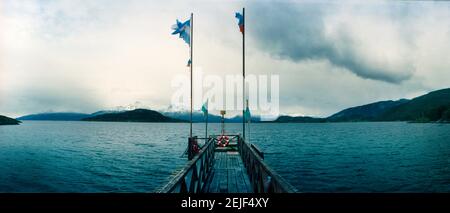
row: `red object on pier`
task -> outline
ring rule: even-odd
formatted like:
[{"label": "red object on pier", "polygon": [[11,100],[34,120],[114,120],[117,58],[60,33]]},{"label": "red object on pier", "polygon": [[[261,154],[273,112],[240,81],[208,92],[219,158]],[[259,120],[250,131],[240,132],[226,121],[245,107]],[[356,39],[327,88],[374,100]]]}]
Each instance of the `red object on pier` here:
[{"label": "red object on pier", "polygon": [[224,147],[228,145],[229,143],[229,137],[224,135],[222,135],[218,137],[218,141],[217,145],[221,147]]}]

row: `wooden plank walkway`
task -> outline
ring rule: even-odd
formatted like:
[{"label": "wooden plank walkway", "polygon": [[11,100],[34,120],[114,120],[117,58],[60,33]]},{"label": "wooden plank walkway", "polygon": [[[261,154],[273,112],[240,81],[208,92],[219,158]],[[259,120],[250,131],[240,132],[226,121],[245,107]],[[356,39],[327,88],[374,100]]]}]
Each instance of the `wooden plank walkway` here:
[{"label": "wooden plank walkway", "polygon": [[212,174],[208,184],[205,188],[204,192],[211,193],[251,193],[253,192],[250,181],[245,168],[242,161],[241,157],[237,151],[229,151],[219,152],[215,151],[215,162],[212,170]]},{"label": "wooden plank walkway", "polygon": [[[264,162],[263,153],[253,145],[247,143],[238,135],[228,135],[230,139],[230,143],[224,147],[216,146],[217,136],[209,137],[206,146],[203,146],[199,153],[195,155],[189,160],[184,168],[179,172],[165,185],[157,192],[164,193],[261,193],[294,193],[299,191],[287,182]],[[253,182],[251,182],[244,165],[244,161],[248,168]]]}]

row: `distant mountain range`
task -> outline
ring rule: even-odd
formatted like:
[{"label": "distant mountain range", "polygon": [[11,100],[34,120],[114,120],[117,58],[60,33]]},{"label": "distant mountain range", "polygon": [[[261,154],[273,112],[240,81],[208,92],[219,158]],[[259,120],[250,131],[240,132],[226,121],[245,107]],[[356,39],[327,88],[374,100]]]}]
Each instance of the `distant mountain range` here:
[{"label": "distant mountain range", "polygon": [[156,111],[145,109],[135,109],[135,110],[120,112],[109,113],[103,114],[95,115],[91,117],[81,119],[84,121],[97,121],[120,122],[188,122],[184,120],[176,119],[165,116],[160,113]]},{"label": "distant mountain range", "polygon": [[288,116],[284,115],[286,116],[279,116],[276,120],[272,121],[268,121],[268,122],[285,123],[319,123],[326,122],[326,119],[324,118],[320,118],[305,116]]},{"label": "distant mountain range", "polygon": [[[190,119],[190,112],[186,111],[168,111],[164,112],[160,112],[164,115],[172,118],[189,121]],[[202,112],[193,112],[192,117],[193,122],[205,122],[206,117],[205,116]],[[222,121],[221,119],[222,119],[220,115],[208,114],[208,122],[213,123],[218,123]],[[225,118],[224,121],[228,123],[237,123],[242,122],[242,116],[234,116],[236,117],[229,118]],[[252,118],[252,122],[257,122],[261,121],[259,116],[255,116],[253,117]]]},{"label": "distant mountain range", "polygon": [[0,125],[17,125],[21,122],[15,119],[0,115]]},{"label": "distant mountain range", "polygon": [[[91,118],[97,118],[96,116],[100,115],[109,114],[117,114],[122,115],[119,113],[134,111],[132,110],[127,111],[125,110],[118,111],[110,110],[103,110],[90,114],[70,112],[41,113],[28,115],[17,118],[19,120],[24,120],[22,121],[31,120],[37,120],[60,121],[87,121]],[[164,116],[177,120],[188,121],[190,120],[190,112],[186,111],[164,111],[158,112]],[[193,122],[205,122],[205,115],[201,112],[193,112]],[[216,123],[221,122],[221,116],[212,114],[208,114],[208,122],[212,123]],[[230,123],[235,123],[242,122],[242,116],[236,116],[231,118],[225,118],[225,122]],[[252,122],[257,122],[260,120],[259,116],[254,116],[256,117],[252,117]],[[108,115],[109,117],[113,117],[113,115]]]},{"label": "distant mountain range", "polygon": [[422,96],[417,97],[405,103],[392,108],[393,109],[388,110],[380,116],[379,115],[378,120],[389,121],[405,121],[428,122],[450,122],[450,88],[446,89],[434,91]]},{"label": "distant mountain range", "polygon": [[372,121],[379,120],[380,116],[387,111],[393,108],[406,103],[410,101],[406,99],[401,99],[397,101],[388,100],[390,101],[382,101],[369,104],[345,109],[326,118],[327,121],[332,122],[345,122],[366,121]]},{"label": "distant mountain range", "polygon": [[405,99],[401,99],[397,101],[382,101],[360,106],[348,108],[325,118],[281,116],[273,122],[278,122],[282,123],[289,122],[346,122],[369,121],[399,121],[422,122],[450,122],[450,88],[434,91],[410,100]]},{"label": "distant mountain range", "polygon": [[[169,117],[182,120],[189,121],[190,119],[190,112],[184,111],[170,111],[168,112],[161,112],[163,115]],[[192,117],[193,122],[203,122],[205,121],[205,117],[203,113],[199,112],[193,112]],[[208,121],[211,122],[220,122],[221,120],[221,116],[210,114],[208,114]]]},{"label": "distant mountain range", "polygon": [[69,112],[54,112],[40,113],[27,115],[16,118],[18,120],[26,121],[27,120],[38,120],[59,121],[80,121],[84,119],[85,118],[92,117],[98,115],[110,113],[117,113],[121,111],[117,111],[103,110],[105,111],[100,111],[90,114],[83,113]]},{"label": "distant mountain range", "polygon": [[78,113],[66,112],[60,112],[58,113],[45,113],[33,114],[20,117],[16,118],[19,120],[42,120],[61,121],[78,121],[91,116],[91,114]]},{"label": "distant mountain range", "polygon": [[[420,96],[410,100],[402,99],[395,101],[390,100],[377,102],[345,109],[328,117],[322,118],[303,116],[292,116],[284,115],[271,122],[282,123],[309,123],[332,122],[347,122],[370,121],[400,121],[423,122],[450,122],[450,88],[431,92],[425,95]],[[44,120],[67,121],[92,121],[96,120],[100,121],[126,121],[149,122],[181,122],[190,120],[190,112],[186,111],[163,111],[159,112],[151,110],[138,109],[134,110],[108,110],[100,111],[90,114],[69,112],[59,113],[44,113],[28,115],[17,118],[19,120]],[[202,112],[193,112],[193,122],[204,122],[205,118]],[[221,116],[212,114],[208,114],[208,121],[212,123],[217,122],[221,122]],[[231,118],[225,118],[225,122],[242,122],[242,116],[236,116]],[[252,122],[262,122],[259,116],[252,116]]]}]

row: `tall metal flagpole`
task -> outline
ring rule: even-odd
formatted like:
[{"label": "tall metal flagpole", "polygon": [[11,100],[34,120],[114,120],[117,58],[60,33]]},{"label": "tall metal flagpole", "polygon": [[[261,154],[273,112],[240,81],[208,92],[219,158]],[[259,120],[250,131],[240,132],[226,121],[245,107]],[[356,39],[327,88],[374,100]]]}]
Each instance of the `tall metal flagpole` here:
[{"label": "tall metal flagpole", "polygon": [[[250,125],[249,125],[251,121],[251,115],[250,118],[247,122],[247,128],[249,137],[247,137],[247,142],[250,143],[250,135],[251,137],[250,130]],[[245,109],[249,108],[249,102],[247,98],[246,101],[246,106],[247,108]]]},{"label": "tall metal flagpole", "polygon": [[246,33],[245,26],[246,26],[245,21],[245,8],[243,8],[243,15],[242,13],[243,19],[243,44],[242,42],[243,48],[243,112],[242,110],[243,114],[241,115],[243,115],[242,119],[243,123],[243,137],[245,140],[245,31]]},{"label": "tall metal flagpole", "polygon": [[206,119],[205,134],[205,145],[208,141],[208,121],[209,109],[209,105],[208,107],[209,103],[208,104],[209,100],[207,98],[206,109],[207,107],[206,114]]},{"label": "tall metal flagpole", "polygon": [[190,79],[191,81],[190,96],[191,101],[190,106],[190,137],[192,137],[192,121],[193,103],[193,13],[191,13],[190,26],[190,58],[191,62],[190,67]]}]

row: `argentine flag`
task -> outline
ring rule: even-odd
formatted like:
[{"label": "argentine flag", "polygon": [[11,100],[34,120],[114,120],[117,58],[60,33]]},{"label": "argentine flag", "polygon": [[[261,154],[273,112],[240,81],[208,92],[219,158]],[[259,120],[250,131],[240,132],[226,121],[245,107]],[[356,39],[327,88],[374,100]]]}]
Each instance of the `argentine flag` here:
[{"label": "argentine flag", "polygon": [[238,25],[241,33],[244,33],[244,17],[241,13],[237,12],[236,11],[235,16],[238,20]]},{"label": "argentine flag", "polygon": [[171,34],[174,35],[179,34],[179,37],[183,39],[189,46],[190,44],[190,40],[191,34],[190,36],[191,31],[190,24],[190,20],[188,20],[183,23],[181,22],[177,19],[176,21],[177,23],[171,27],[175,31]]}]

